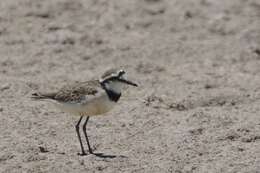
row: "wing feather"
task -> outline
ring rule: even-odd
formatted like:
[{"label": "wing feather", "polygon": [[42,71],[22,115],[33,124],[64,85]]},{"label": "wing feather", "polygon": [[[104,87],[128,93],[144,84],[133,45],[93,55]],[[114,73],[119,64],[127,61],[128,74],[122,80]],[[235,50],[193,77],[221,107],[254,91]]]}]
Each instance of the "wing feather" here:
[{"label": "wing feather", "polygon": [[65,86],[55,93],[36,93],[32,95],[32,98],[37,99],[51,99],[62,102],[79,102],[88,96],[92,96],[98,93],[98,89],[101,87],[97,79],[96,81],[78,82],[74,84]]}]

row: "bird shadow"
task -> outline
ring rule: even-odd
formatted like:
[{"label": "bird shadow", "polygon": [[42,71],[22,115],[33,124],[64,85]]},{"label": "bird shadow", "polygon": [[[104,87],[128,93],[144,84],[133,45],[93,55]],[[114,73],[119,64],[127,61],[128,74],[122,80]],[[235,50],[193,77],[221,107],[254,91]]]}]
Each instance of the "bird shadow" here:
[{"label": "bird shadow", "polygon": [[97,157],[101,158],[105,158],[112,159],[120,157],[123,158],[128,158],[126,156],[120,155],[113,155],[101,153],[91,153]]}]

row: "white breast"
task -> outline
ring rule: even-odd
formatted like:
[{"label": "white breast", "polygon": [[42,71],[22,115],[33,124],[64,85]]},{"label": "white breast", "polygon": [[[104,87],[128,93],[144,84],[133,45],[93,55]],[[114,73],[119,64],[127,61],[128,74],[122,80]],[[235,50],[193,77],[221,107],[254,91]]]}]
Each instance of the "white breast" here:
[{"label": "white breast", "polygon": [[113,108],[115,104],[116,103],[110,100],[105,92],[104,92],[100,94],[92,97],[93,98],[86,97],[86,100],[85,100],[80,103],[72,103],[56,102],[56,106],[63,111],[66,112],[76,115],[85,116],[93,116],[103,114],[107,112]]}]

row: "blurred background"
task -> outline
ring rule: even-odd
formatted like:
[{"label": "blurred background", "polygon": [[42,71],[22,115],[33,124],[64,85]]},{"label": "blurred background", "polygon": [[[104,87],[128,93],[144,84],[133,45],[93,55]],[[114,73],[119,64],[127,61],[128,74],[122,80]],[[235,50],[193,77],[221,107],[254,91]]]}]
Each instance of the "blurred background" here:
[{"label": "blurred background", "polygon": [[[260,1],[252,0],[119,0],[0,0],[0,151],[0,172],[156,172],[258,172],[260,168],[260,67]],[[80,157],[76,154],[79,150],[78,142],[74,130],[76,118],[60,112],[47,103],[41,102],[34,102],[28,97],[34,92],[40,90],[55,90],[70,82],[87,80],[99,78],[104,71],[113,67],[126,69],[129,77],[140,85],[139,89],[131,89],[124,96],[118,106],[104,117],[90,119],[88,130],[93,144],[102,153],[116,155],[115,159],[106,159],[93,156]]]}]

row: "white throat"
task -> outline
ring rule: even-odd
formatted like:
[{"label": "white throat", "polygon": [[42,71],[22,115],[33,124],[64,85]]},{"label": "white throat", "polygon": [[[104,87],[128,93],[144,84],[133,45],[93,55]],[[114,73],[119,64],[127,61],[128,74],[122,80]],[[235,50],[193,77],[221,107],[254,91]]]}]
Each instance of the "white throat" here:
[{"label": "white throat", "polygon": [[119,93],[117,94],[121,93],[122,90],[124,86],[124,84],[120,82],[114,81],[112,81],[105,84],[106,89],[113,91],[116,93]]}]

